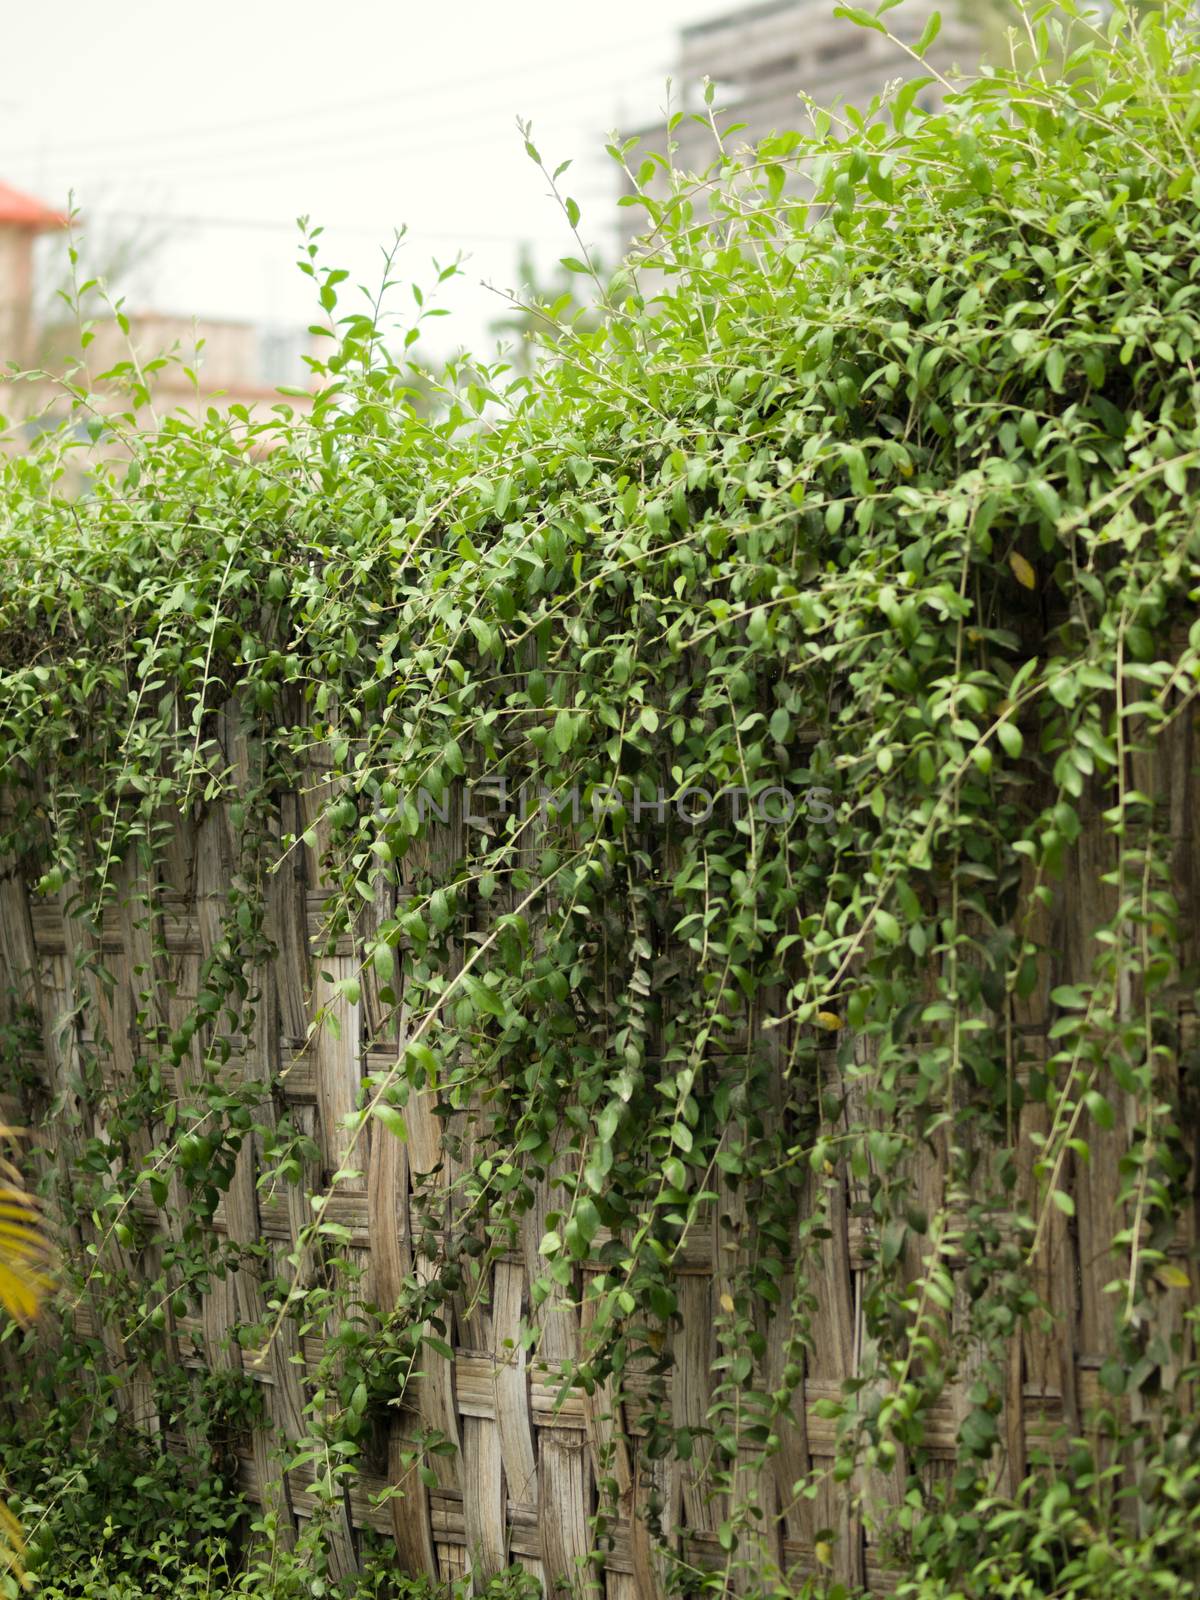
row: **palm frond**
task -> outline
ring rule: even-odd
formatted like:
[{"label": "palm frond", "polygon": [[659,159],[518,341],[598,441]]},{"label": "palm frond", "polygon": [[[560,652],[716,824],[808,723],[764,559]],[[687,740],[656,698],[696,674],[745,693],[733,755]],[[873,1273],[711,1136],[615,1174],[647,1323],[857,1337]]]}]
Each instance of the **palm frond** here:
[{"label": "palm frond", "polygon": [[[25,1188],[18,1170],[10,1160],[0,1157],[0,1304],[13,1320],[22,1326],[31,1324],[50,1285],[51,1254],[38,1201]],[[24,1567],[25,1542],[20,1522],[0,1498],[0,1574],[6,1574],[26,1589],[32,1583]],[[17,1130],[0,1125],[0,1140],[13,1141]]]}]

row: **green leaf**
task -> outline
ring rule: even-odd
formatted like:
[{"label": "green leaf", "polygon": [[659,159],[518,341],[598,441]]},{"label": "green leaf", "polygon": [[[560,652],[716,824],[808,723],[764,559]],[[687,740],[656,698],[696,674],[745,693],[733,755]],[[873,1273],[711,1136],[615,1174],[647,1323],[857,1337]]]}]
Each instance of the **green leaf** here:
[{"label": "green leaf", "polygon": [[881,33],[886,36],[887,32],[886,26],[869,13],[862,9],[840,5],[834,7],[834,16],[850,20],[854,25]]},{"label": "green leaf", "polygon": [[470,974],[464,974],[463,984],[476,1010],[502,1020],[506,1014],[505,1006],[503,1000],[496,990]]},{"label": "green leaf", "polygon": [[1051,485],[1043,479],[1030,479],[1029,488],[1030,494],[1038,508],[1050,521],[1056,521],[1062,514],[1061,502],[1057,493]]},{"label": "green leaf", "polygon": [[942,23],[940,12],[934,11],[930,15],[914,48],[915,54],[921,58],[939,35]]},{"label": "green leaf", "polygon": [[583,1197],[578,1199],[574,1208],[573,1219],[582,1239],[589,1245],[600,1229],[600,1219],[598,1211],[591,1198]]},{"label": "green leaf", "polygon": [[566,709],[558,711],[553,728],[553,737],[555,745],[560,752],[565,753],[569,750],[575,738],[576,732],[576,721]]},{"label": "green leaf", "polygon": [[991,194],[993,185],[991,168],[985,163],[980,161],[972,164],[968,169],[968,178],[971,185],[980,195],[987,196]]},{"label": "green leaf", "polygon": [[408,1133],[405,1120],[397,1109],[381,1101],[374,1107],[373,1114],[374,1118],[386,1128],[390,1134],[403,1141],[407,1141]]},{"label": "green leaf", "polygon": [[1091,1117],[1100,1128],[1108,1130],[1112,1128],[1115,1122],[1115,1116],[1112,1106],[1102,1094],[1094,1090],[1090,1090],[1085,1093],[1084,1100]]}]

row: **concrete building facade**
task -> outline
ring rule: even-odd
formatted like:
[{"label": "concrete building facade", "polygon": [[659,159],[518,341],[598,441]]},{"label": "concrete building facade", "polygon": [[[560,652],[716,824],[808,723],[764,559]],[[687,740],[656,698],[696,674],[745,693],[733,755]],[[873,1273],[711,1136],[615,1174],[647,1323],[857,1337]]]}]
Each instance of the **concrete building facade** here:
[{"label": "concrete building facade", "polygon": [[[734,151],[774,133],[810,127],[808,111],[799,96],[809,96],[818,108],[832,110],[849,103],[864,111],[890,81],[923,76],[927,69],[888,37],[833,15],[831,0],[764,0],[681,29],[670,109],[703,114],[705,80],[714,84],[713,114],[718,130],[742,124],[726,146]],[[886,14],[887,27],[909,47],[916,45],[934,9],[942,11],[942,29],[925,57],[930,67],[947,76],[958,67],[973,71],[980,59],[979,35],[947,5],[936,6],[933,0],[911,0]],[[686,116],[672,134],[675,167],[689,173],[705,169],[718,154],[711,129]],[[664,150],[668,139],[662,123],[636,129],[646,149]],[[637,208],[620,210],[626,245],[640,229],[643,215]],[[931,110],[941,101],[943,91],[935,81],[920,93],[918,103]]]}]

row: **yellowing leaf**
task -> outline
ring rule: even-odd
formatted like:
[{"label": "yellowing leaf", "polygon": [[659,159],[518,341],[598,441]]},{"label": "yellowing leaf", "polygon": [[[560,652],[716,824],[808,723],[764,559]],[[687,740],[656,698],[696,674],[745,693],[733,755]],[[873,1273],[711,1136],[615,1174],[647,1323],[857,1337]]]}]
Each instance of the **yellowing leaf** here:
[{"label": "yellowing leaf", "polygon": [[1014,550],[1009,554],[1009,564],[1016,579],[1025,588],[1032,590],[1036,588],[1036,574],[1030,562],[1021,554]]},{"label": "yellowing leaf", "polygon": [[1190,1287],[1190,1280],[1188,1274],[1180,1268],[1172,1265],[1162,1265],[1157,1270],[1155,1275],[1158,1281],[1166,1287],[1184,1289]]},{"label": "yellowing leaf", "polygon": [[818,1011],[815,1019],[818,1026],[827,1031],[837,1031],[843,1027],[843,1020],[835,1013],[831,1011]]},{"label": "yellowing leaf", "polygon": [[733,1313],[735,1309],[735,1304],[733,1298],[727,1293],[723,1293],[720,1297],[720,1303],[722,1310],[728,1313]]},{"label": "yellowing leaf", "polygon": [[814,1554],[818,1563],[824,1566],[830,1566],[832,1562],[832,1548],[828,1541],[818,1540],[814,1546]]}]

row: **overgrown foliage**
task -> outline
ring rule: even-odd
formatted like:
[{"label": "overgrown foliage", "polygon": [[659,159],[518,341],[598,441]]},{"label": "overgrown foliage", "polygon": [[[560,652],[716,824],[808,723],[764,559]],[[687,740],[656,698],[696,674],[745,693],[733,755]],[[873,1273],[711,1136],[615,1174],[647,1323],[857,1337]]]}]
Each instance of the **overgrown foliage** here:
[{"label": "overgrown foliage", "polygon": [[[416,417],[378,308],[345,311],[343,276],[304,251],[328,320],[314,412],[134,426],[145,379],[135,363],[111,376],[130,404],[88,425],[124,450],[74,494],[71,438],[49,437],[3,466],[0,722],[9,852],[95,926],[130,853],[160,872],[173,815],[231,803],[242,854],[197,1004],[116,1093],[105,1088],[99,1020],[80,1033],[81,1088],[106,1115],[56,1204],[96,1252],[76,1265],[125,1341],[168,1381],[157,1330],[229,1265],[205,1228],[243,1142],[257,1128],[281,1184],[304,1181],[303,1134],[257,1119],[258,1085],[240,1082],[267,878],[292,851],[319,854],[330,938],[350,932],[360,959],[341,996],[376,996],[398,1062],[368,1084],[360,1113],[402,1139],[408,1098],[424,1093],[472,1127],[437,1273],[337,1341],[311,1429],[333,1498],[373,1406],[394,1400],[457,1295],[479,1285],[551,1171],[558,1185],[533,1300],[588,1294],[587,1347],[562,1376],[627,1398],[646,1459],[694,1455],[724,1506],[718,1571],[690,1567],[662,1526],[669,1583],[681,1592],[797,1592],[765,1558],[754,1472],[773,1456],[805,1376],[823,1242],[847,1197],[868,1238],[859,1368],[825,1409],[838,1428],[832,1476],[846,1496],[899,1467],[908,1499],[875,1531],[920,1596],[1190,1594],[1199,1568],[1184,1334],[1164,1335],[1163,1302],[1191,1289],[1166,1252],[1189,1193],[1178,1006],[1191,992],[1156,755],[1192,713],[1200,679],[1197,530],[1200,57],[1191,13],[1174,2],[1104,21],[1020,15],[1031,70],[991,71],[920,113],[917,79],[874,108],[736,154],[733,139],[699,180],[615,145],[648,232],[630,262],[593,285],[602,325],[556,328],[535,374],[463,363],[437,415]],[[998,1427],[1011,1339],[1041,1324],[1045,1242],[1074,1208],[1069,1175],[1101,1137],[1122,1141],[1111,1254],[1113,1349],[1088,1435],[1002,1490]],[[679,1428],[665,1398],[684,1244],[714,1207],[754,1217],[720,1310],[714,1403],[702,1429]],[[1047,915],[1082,839],[1099,836],[1107,901],[1087,966],[1065,974]],[[274,1325],[320,1321],[345,1302],[336,1231],[317,1208],[276,1296]],[[450,873],[427,874],[425,848],[444,797],[489,784],[529,803],[497,811]],[[973,1373],[952,1471],[928,1471],[928,1418],[965,1363]],[[212,718],[231,703],[254,725],[257,770],[226,771]],[[322,822],[278,847],[279,794],[317,783]],[[1041,1008],[1051,1037],[1044,1058],[1023,1062],[1014,1018]],[[158,1247],[158,1277],[125,1277],[112,1243]],[[173,1228],[136,1234],[129,1200],[145,1184]],[[1029,1104],[1045,1108],[1025,1183],[1018,1130]],[[1159,1443],[1123,1418],[1152,1399],[1170,1423]],[[931,1206],[914,1177],[929,1151],[941,1152],[942,1187]],[[196,1055],[204,1084],[180,1101],[175,1068]],[[783,1319],[785,1360],[768,1362],[764,1318]],[[1131,1514],[1115,1479],[1132,1472],[1144,1509]],[[131,1154],[142,1128],[160,1130],[149,1159]]]},{"label": "overgrown foliage", "polygon": [[[170,1454],[136,1449],[117,1424],[116,1413],[96,1419],[87,1447],[77,1448],[60,1425],[72,1408],[49,1403],[41,1414],[49,1425],[5,1447],[2,1458],[7,1474],[20,1491],[17,1505],[29,1533],[27,1583],[42,1600],[305,1600],[339,1593],[346,1600],[468,1600],[470,1582],[443,1583],[396,1574],[393,1551],[380,1539],[365,1552],[360,1575],[339,1587],[329,1578],[319,1527],[292,1547],[282,1540],[270,1515],[254,1518],[228,1479],[187,1467]],[[517,1566],[479,1587],[482,1600],[541,1600],[541,1587]],[[0,1577],[0,1593],[17,1600],[24,1590],[13,1577]]]}]

